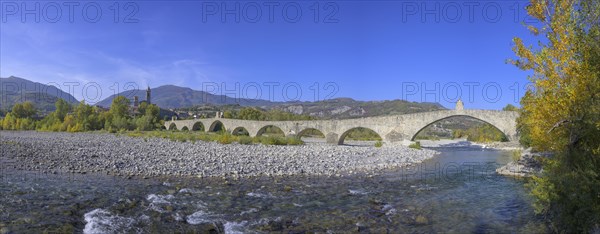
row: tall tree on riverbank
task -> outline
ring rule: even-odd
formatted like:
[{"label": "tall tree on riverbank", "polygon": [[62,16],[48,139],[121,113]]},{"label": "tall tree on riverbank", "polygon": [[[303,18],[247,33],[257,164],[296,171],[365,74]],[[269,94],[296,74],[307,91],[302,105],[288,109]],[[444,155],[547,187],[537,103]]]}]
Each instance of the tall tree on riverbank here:
[{"label": "tall tree on riverbank", "polygon": [[536,199],[536,210],[550,218],[556,230],[575,232],[589,232],[593,230],[600,230],[600,19],[600,3],[596,0],[532,0],[527,9],[529,15],[538,20],[539,24],[527,26],[534,35],[545,35],[544,41],[539,43],[540,48],[527,47],[519,37],[514,39],[515,45],[514,50],[519,58],[511,62],[522,69],[533,71],[533,75],[529,77],[534,86],[522,101],[522,114],[518,124],[528,131],[530,144],[534,149],[554,152],[555,156],[544,163],[544,174],[531,182],[532,193]]}]

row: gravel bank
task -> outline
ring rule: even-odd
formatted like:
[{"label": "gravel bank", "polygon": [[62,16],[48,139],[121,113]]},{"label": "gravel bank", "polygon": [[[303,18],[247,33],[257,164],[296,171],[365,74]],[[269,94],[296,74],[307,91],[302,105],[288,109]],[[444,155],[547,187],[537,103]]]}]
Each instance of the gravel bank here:
[{"label": "gravel bank", "polygon": [[223,145],[213,142],[176,142],[159,138],[137,138],[99,133],[64,133],[0,131],[1,162],[12,169],[39,171],[47,173],[103,173],[124,176],[160,176],[239,177],[301,175],[342,175],[358,173],[367,173],[409,165],[432,157],[436,152],[428,149],[418,150],[399,145],[385,145],[381,148],[352,146],[340,146],[314,143],[298,146],[241,145],[237,144]]},{"label": "gravel bank", "polygon": [[551,154],[545,153],[532,153],[530,149],[523,151],[519,160],[515,162],[510,162],[506,165],[495,170],[497,173],[502,175],[520,177],[530,177],[534,175],[539,175],[542,171],[542,165],[540,159],[544,157],[551,157]]}]

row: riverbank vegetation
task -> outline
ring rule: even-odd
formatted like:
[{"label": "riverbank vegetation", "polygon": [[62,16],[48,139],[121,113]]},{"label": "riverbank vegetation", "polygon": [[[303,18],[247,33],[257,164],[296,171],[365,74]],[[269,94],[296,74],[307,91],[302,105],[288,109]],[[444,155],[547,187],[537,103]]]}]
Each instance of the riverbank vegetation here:
[{"label": "riverbank vegetation", "polygon": [[148,104],[144,102],[134,109],[131,109],[128,98],[119,96],[114,99],[110,109],[106,110],[96,106],[89,105],[82,101],[77,106],[72,106],[63,99],[59,99],[55,104],[55,111],[41,118],[36,115],[37,111],[31,102],[27,102],[15,104],[10,112],[2,119],[0,129],[5,130],[29,130],[78,132],[100,130],[105,130],[111,132],[139,130],[144,131],[162,128],[162,123],[159,117],[159,113],[160,109],[155,105]]},{"label": "riverbank vegetation", "polygon": [[[159,117],[159,108],[155,105],[149,105],[143,101],[137,108],[132,108],[128,99],[119,95],[113,101],[109,110],[86,104],[83,101],[76,106],[72,106],[61,98],[55,104],[56,110],[42,118],[36,117],[37,111],[34,105],[30,102],[19,103],[13,106],[12,110],[0,122],[0,130],[24,130],[80,132],[91,131],[103,131],[122,134],[137,137],[158,137],[170,139],[176,141],[213,141],[225,144],[236,142],[240,144],[249,144],[258,143],[268,145],[300,145],[305,143],[296,137],[284,137],[282,130],[275,128],[267,128],[263,136],[251,137],[243,134],[239,135],[233,135],[227,132],[210,133],[190,131],[167,131],[161,130],[163,123]],[[240,116],[247,118],[253,115],[259,117],[261,113],[247,109]],[[291,118],[289,116],[280,118]]]},{"label": "riverbank vegetation", "polygon": [[301,145],[305,143],[297,137],[269,136],[261,136],[251,137],[243,135],[233,135],[227,132],[210,133],[202,132],[171,131],[170,131],[130,131],[120,133],[132,137],[141,137],[146,139],[152,137],[168,139],[173,141],[186,142],[206,141],[211,142],[217,142],[223,144],[230,144],[235,142],[246,145],[251,144],[278,145]]},{"label": "riverbank vegetation", "polygon": [[500,131],[489,123],[485,123],[466,129],[467,130],[457,129],[453,130],[453,139],[460,138],[464,138],[466,137],[468,141],[487,143],[488,142],[504,142],[508,141],[507,137]]},{"label": "riverbank vegetation", "polygon": [[518,58],[510,62],[523,70],[533,72],[529,78],[533,85],[521,100],[521,113],[518,124],[522,143],[538,151],[552,152],[554,156],[544,160],[542,175],[533,179],[529,184],[532,194],[536,200],[534,204],[537,212],[550,220],[555,232],[577,233],[600,232],[600,2],[593,0],[532,0],[531,5],[527,8],[528,14],[539,22],[528,27],[534,35],[540,35],[544,37],[538,46],[532,47],[519,38],[514,39],[514,50]]},{"label": "riverbank vegetation", "polygon": [[292,113],[279,110],[272,110],[266,111],[251,107],[246,107],[239,110],[227,110],[222,113],[224,118],[240,119],[247,120],[270,121],[278,121],[301,120],[315,120],[315,118],[311,116],[307,115],[300,115]]},{"label": "riverbank vegetation", "polygon": [[419,141],[417,141],[409,145],[409,148],[418,149],[420,149],[418,150],[422,149],[421,145]]}]

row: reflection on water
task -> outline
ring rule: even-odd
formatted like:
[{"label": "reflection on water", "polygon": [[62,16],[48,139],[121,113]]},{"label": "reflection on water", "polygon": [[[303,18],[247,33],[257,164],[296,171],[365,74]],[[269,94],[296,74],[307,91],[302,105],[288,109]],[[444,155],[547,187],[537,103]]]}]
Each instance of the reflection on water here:
[{"label": "reflection on water", "polygon": [[303,231],[366,232],[473,232],[477,233],[500,232],[545,232],[543,224],[533,213],[530,199],[523,188],[523,181],[496,175],[493,170],[511,160],[508,152],[466,148],[443,148],[440,155],[419,165],[394,171],[382,172],[381,176],[369,177],[360,176],[340,178],[315,177],[265,178],[235,181],[166,178],[158,179],[125,179],[99,175],[52,175],[18,172],[3,173],[0,189],[3,198],[0,202],[0,227],[2,231],[29,232],[46,231],[100,233],[120,231],[133,232],[192,231],[206,232],[211,231],[230,233],[243,232],[299,232]]}]

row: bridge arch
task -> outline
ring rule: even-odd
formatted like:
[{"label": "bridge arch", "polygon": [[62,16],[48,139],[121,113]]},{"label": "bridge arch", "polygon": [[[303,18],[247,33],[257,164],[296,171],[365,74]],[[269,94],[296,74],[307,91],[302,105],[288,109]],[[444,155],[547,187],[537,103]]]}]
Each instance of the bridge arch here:
[{"label": "bridge arch", "polygon": [[349,129],[348,129],[341,134],[338,140],[338,145],[340,145],[344,144],[345,138],[347,137],[353,132],[357,130],[362,131],[366,131],[370,133],[368,134],[374,134],[378,136],[380,141],[381,140],[383,139],[381,135],[374,130],[369,128],[363,127],[354,127]]},{"label": "bridge arch", "polygon": [[285,136],[285,133],[281,127],[274,125],[268,125],[264,126],[258,130],[256,136],[261,136],[268,130],[272,130],[274,127],[278,133],[279,132],[281,135]]},{"label": "bridge arch", "polygon": [[189,128],[187,126],[183,126],[181,130],[182,131],[189,131]]},{"label": "bridge arch", "polygon": [[244,135],[249,136],[250,134],[250,133],[245,127],[239,126],[241,127],[237,127],[233,129],[231,133],[233,134],[231,135]]},{"label": "bridge arch", "polygon": [[208,130],[208,132],[213,132],[224,131],[226,130],[225,126],[221,121],[217,120],[215,120],[210,126]]},{"label": "bridge arch", "polygon": [[490,125],[503,134],[504,138],[508,140],[511,136],[504,131],[498,126],[493,123],[491,123],[482,118],[471,115],[465,114],[457,114],[453,115],[449,115],[432,121],[431,120],[427,122],[424,126],[418,126],[418,130],[415,132],[411,134],[410,139],[412,141],[414,141],[418,134],[424,130],[426,128],[440,121],[442,121],[448,119],[458,117],[464,117],[474,119]]},{"label": "bridge arch", "polygon": [[171,123],[168,128],[168,130],[178,130],[177,125],[175,123]]},{"label": "bridge arch", "polygon": [[194,131],[205,131],[205,128],[203,123],[199,121],[195,123],[194,123],[191,130]]}]

